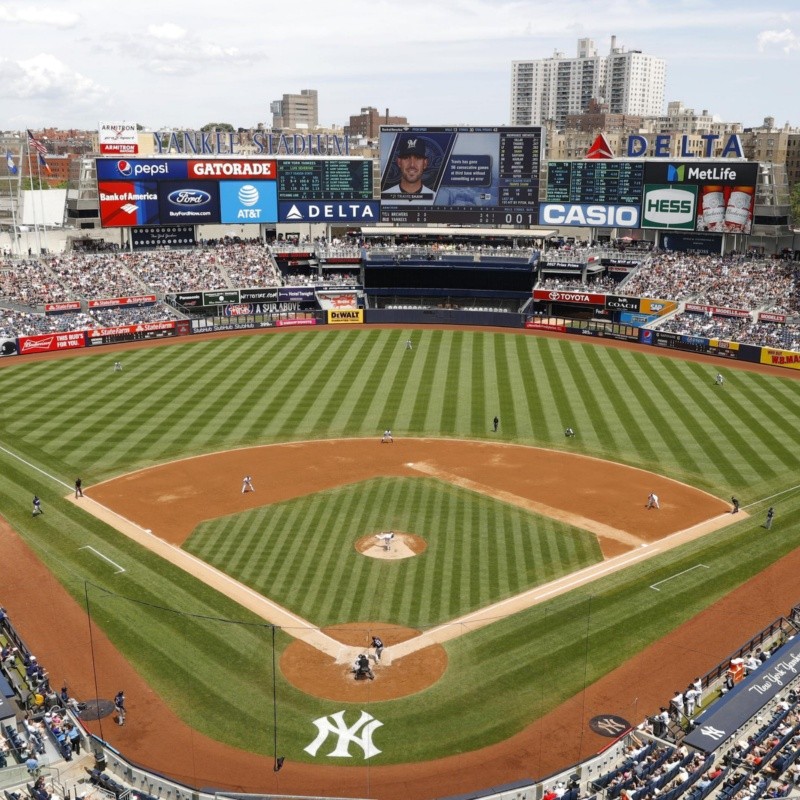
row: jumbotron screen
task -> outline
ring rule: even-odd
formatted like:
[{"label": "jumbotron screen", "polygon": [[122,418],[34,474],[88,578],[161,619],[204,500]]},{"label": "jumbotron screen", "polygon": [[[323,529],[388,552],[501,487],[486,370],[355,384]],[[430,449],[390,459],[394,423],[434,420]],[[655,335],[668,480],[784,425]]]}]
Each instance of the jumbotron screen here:
[{"label": "jumbotron screen", "polygon": [[538,225],[540,159],[543,148],[543,133],[540,127],[430,127],[382,126],[380,131],[381,193],[381,222],[407,224]]}]

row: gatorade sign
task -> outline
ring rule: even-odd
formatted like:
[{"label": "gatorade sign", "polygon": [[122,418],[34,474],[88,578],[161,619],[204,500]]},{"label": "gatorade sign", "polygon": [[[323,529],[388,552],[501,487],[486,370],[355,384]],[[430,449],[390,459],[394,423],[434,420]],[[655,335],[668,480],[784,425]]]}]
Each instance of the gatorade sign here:
[{"label": "gatorade sign", "polygon": [[363,324],[364,320],[363,316],[364,312],[363,309],[330,309],[327,313],[327,320],[328,324]]},{"label": "gatorade sign", "polygon": [[677,186],[669,184],[646,184],[642,206],[641,223],[641,228],[663,229],[694,230],[696,212],[698,187],[684,184]]}]

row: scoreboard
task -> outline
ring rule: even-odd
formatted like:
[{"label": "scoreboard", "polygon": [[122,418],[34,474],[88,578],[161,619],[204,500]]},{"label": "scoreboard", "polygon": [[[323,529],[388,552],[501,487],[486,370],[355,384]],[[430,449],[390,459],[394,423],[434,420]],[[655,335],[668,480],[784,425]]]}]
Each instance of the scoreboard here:
[{"label": "scoreboard", "polygon": [[571,203],[613,205],[641,205],[644,187],[644,162],[608,160],[608,161],[560,161],[548,162],[548,173],[546,199],[550,203]]},{"label": "scoreboard", "polygon": [[373,196],[372,160],[333,160],[329,159],[295,160],[285,160],[278,161],[278,200],[371,200]]},{"label": "scoreboard", "polygon": [[[539,172],[544,140],[541,127],[436,127],[380,126],[381,177],[381,222],[397,224],[518,225],[537,225],[539,203]],[[422,180],[413,189],[405,180],[403,161],[409,148],[414,148]]]}]

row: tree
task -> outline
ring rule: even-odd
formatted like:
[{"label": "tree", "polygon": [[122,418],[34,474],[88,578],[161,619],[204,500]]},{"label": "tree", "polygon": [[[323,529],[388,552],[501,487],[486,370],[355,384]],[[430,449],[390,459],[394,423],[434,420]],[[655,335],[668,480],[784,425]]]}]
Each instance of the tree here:
[{"label": "tree", "polygon": [[800,182],[796,182],[791,190],[790,201],[792,223],[795,227],[800,225]]},{"label": "tree", "polygon": [[228,132],[234,132],[235,130],[234,126],[229,123],[208,123],[201,127],[201,132],[221,131]]}]

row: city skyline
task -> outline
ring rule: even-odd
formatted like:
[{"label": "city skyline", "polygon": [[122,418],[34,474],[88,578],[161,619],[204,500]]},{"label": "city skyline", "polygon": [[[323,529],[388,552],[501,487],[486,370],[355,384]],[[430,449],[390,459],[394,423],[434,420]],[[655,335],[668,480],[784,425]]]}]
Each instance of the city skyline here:
[{"label": "city skyline", "polygon": [[364,106],[407,117],[414,125],[509,125],[512,60],[548,58],[557,50],[573,57],[580,37],[593,39],[599,52],[608,53],[613,35],[618,45],[666,60],[666,102],[677,100],[698,111],[706,109],[720,119],[757,127],[769,115],[780,125],[800,126],[797,92],[786,91],[800,66],[800,7],[791,0],[769,0],[761,5],[742,0],[679,0],[668,5],[650,0],[620,0],[608,5],[582,0],[532,1],[446,0],[434,5],[411,0],[363,5],[344,0],[336,6],[308,0],[299,15],[293,7],[271,6],[244,0],[236,5],[234,15],[228,8],[202,0],[157,5],[149,0],[137,5],[138,16],[120,15],[118,5],[86,0],[72,7],[53,2],[33,5],[16,0],[0,4],[0,29],[5,43],[0,61],[0,130],[52,127],[94,129],[99,121],[128,121],[150,128],[197,128],[209,122],[225,122],[248,129],[271,121],[270,102],[303,89],[318,89],[320,126],[343,125]]}]

